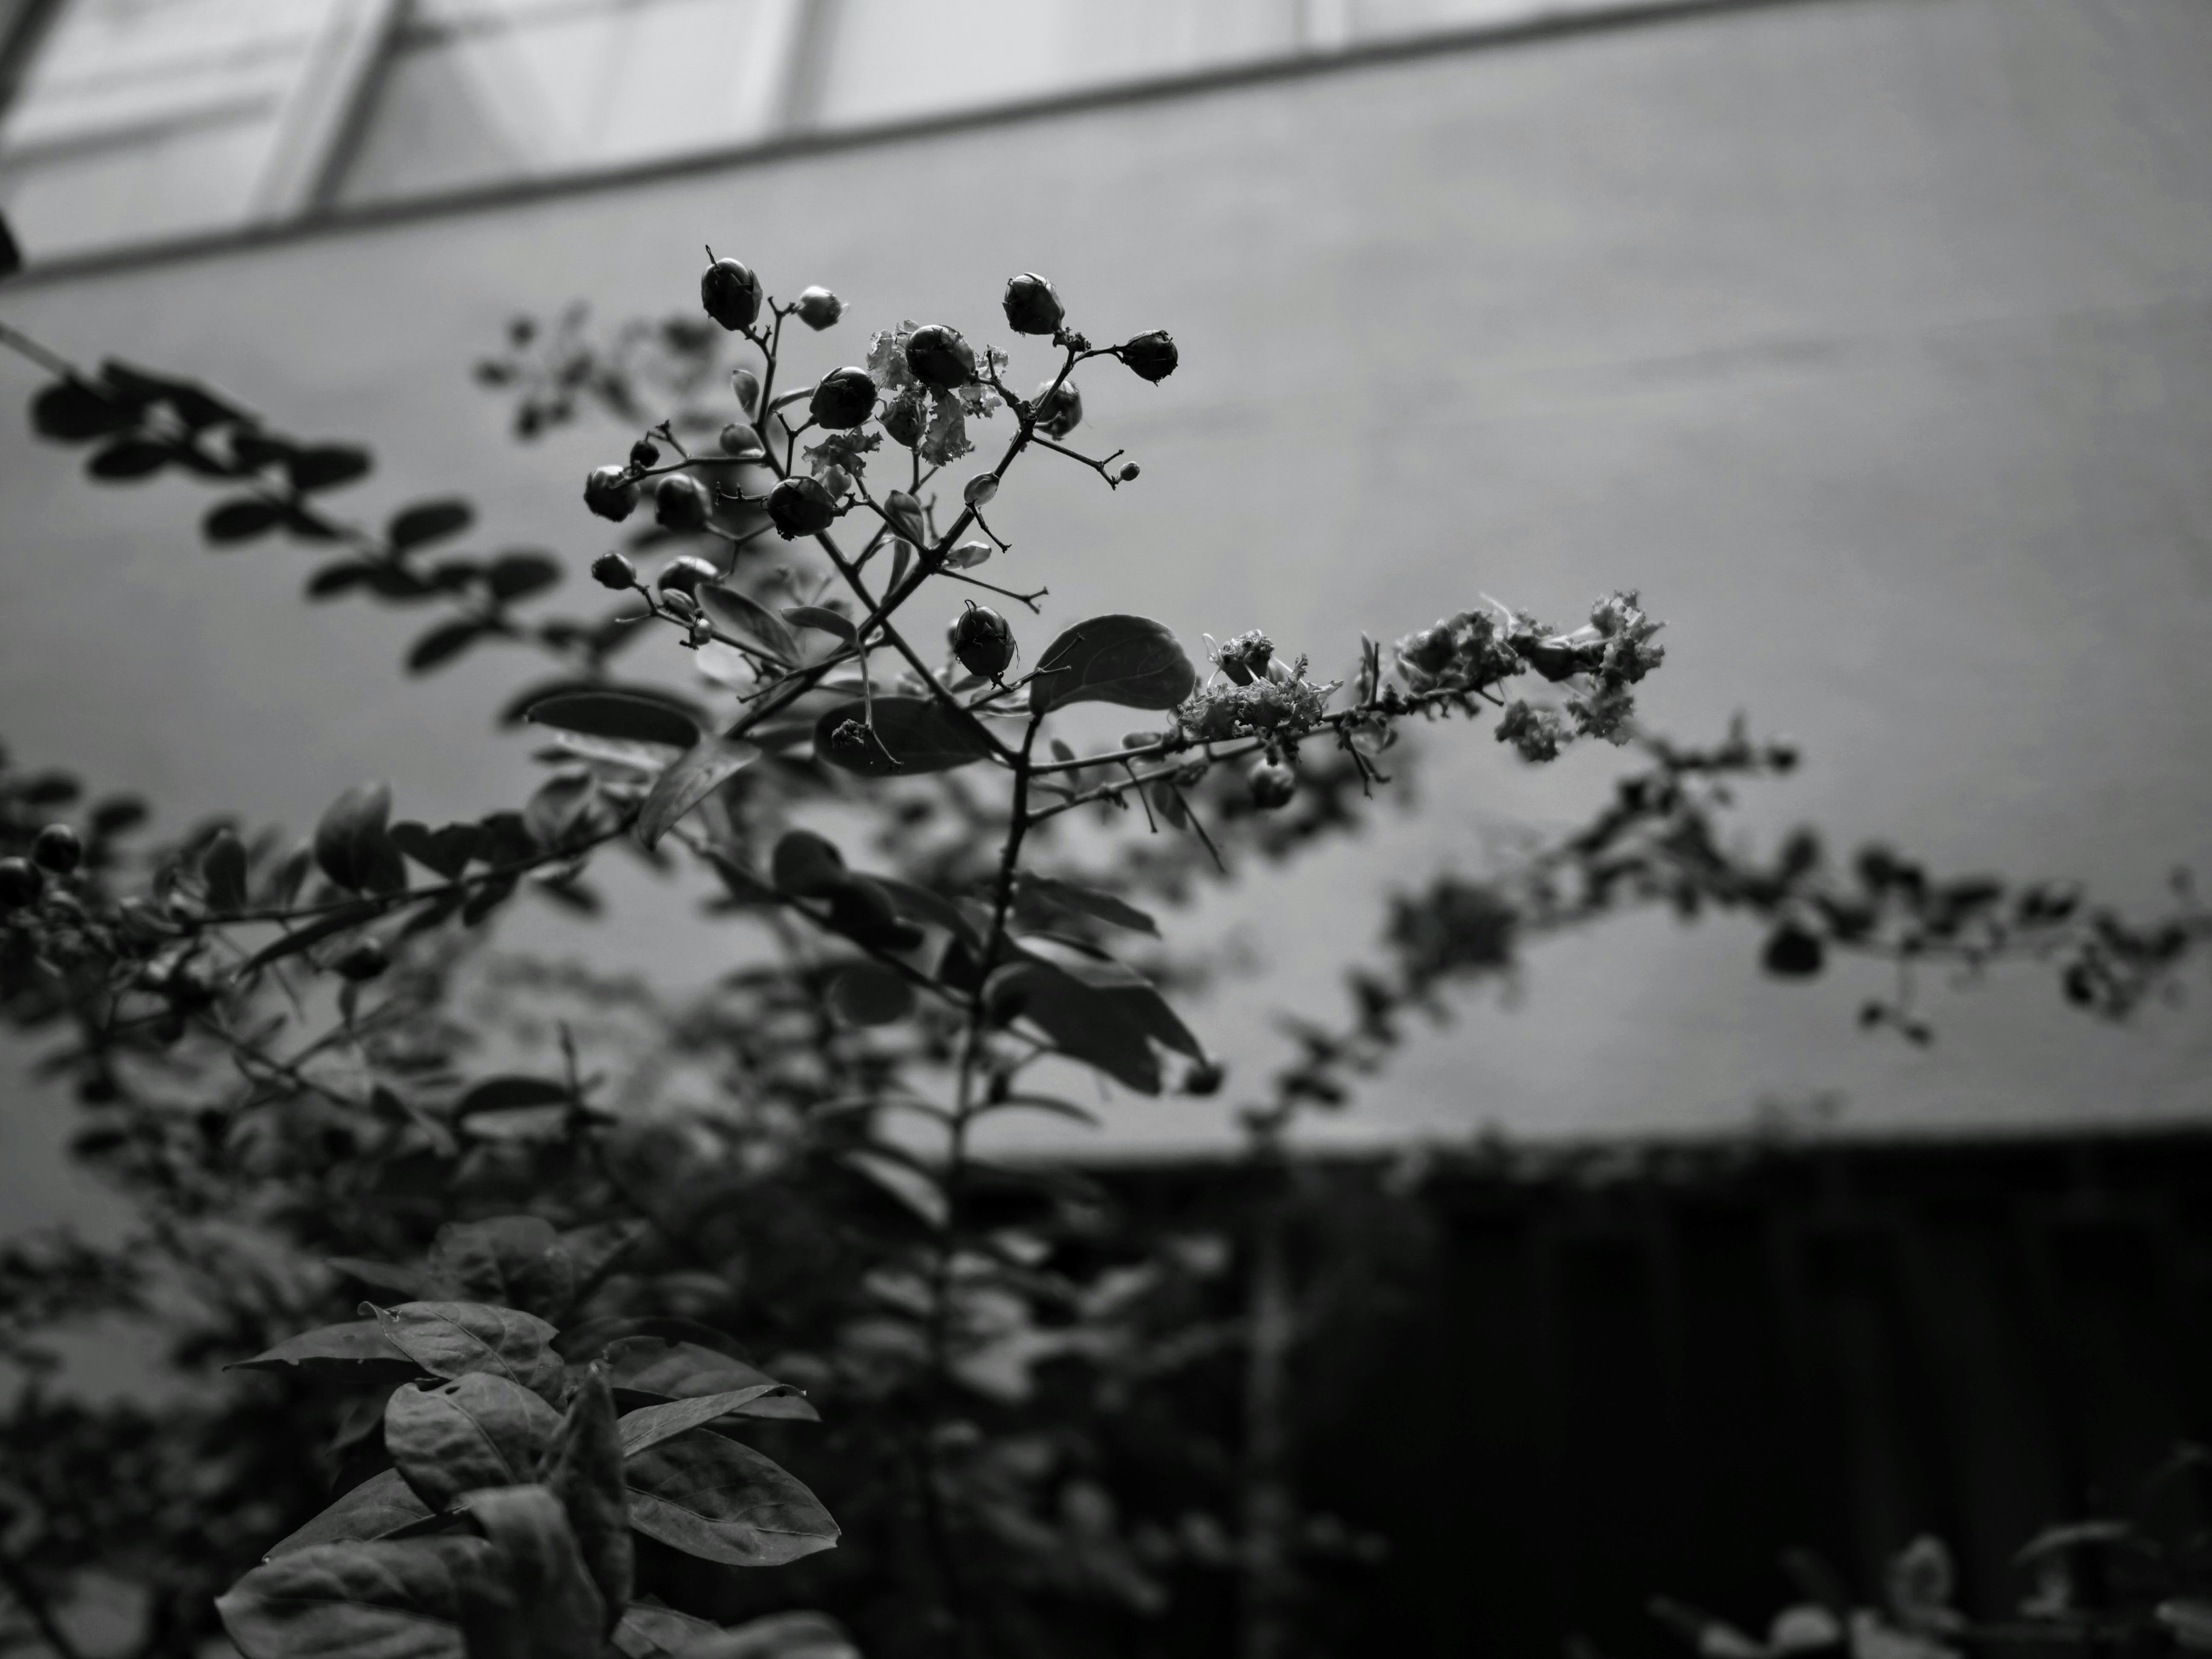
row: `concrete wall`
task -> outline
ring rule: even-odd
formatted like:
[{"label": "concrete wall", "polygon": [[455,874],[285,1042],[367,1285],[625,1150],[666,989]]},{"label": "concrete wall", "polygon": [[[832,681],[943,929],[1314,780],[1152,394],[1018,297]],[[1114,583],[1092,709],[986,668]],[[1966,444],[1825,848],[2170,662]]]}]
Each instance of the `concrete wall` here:
[{"label": "concrete wall", "polygon": [[[1416,58],[821,153],[20,288],[0,312],[64,349],[190,368],[310,432],[374,439],[382,462],[364,508],[462,483],[499,540],[559,547],[580,568],[600,544],[574,501],[580,471],[616,451],[604,432],[517,450],[464,376],[510,310],[588,298],[605,315],[685,304],[703,240],[745,253],[781,292],[827,282],[854,306],[819,366],[856,356],[866,330],[910,313],[989,333],[1006,273],[1046,270],[1096,333],[1171,327],[1186,367],[1164,387],[1091,374],[1091,426],[1143,461],[1143,482],[1113,496],[1073,468],[1035,467],[1002,497],[1000,527],[1054,599],[1030,639],[1095,608],[1145,610],[1195,637],[1258,625],[1326,664],[1488,592],[1561,616],[1612,585],[1638,585],[1671,626],[1648,714],[1679,734],[1716,733],[1736,708],[1802,742],[1809,764],[1747,811],[1765,829],[1805,816],[1958,865],[2077,876],[2145,901],[2175,862],[2212,866],[2212,9],[2197,0],[1826,0]],[[144,784],[178,823],[222,804],[304,823],[343,785],[388,775],[422,817],[496,805],[528,771],[523,744],[490,737],[484,709],[521,671],[491,654],[423,684],[394,672],[412,618],[300,605],[298,554],[202,551],[183,485],[91,490],[11,422],[0,438],[0,726],[18,753]],[[2120,1036],[2065,1016],[2042,978],[1936,1000],[1942,1040],[1925,1054],[1857,1034],[1852,975],[1808,990],[1761,983],[1748,932],[1647,920],[1544,949],[1510,1012],[1489,1001],[1419,1047],[1346,1130],[1607,1132],[1741,1123],[1760,1097],[1841,1092],[1850,1122],[1929,1126],[2188,1114],[2207,1105],[2212,1027],[2200,1002]],[[1193,926],[1236,931],[1267,969],[1202,1012],[1206,1032],[1251,1073],[1279,1055],[1269,1010],[1335,1007],[1335,961],[1391,878],[1479,860],[1496,825],[1566,823],[1605,788],[1606,756],[1534,774],[1464,734],[1437,744],[1425,812],[1208,905]],[[653,896],[600,946],[679,983],[718,959],[676,895]],[[1176,1101],[1115,1108],[1121,1142],[1218,1135],[1221,1112]],[[29,371],[0,365],[0,393],[28,392]]]}]

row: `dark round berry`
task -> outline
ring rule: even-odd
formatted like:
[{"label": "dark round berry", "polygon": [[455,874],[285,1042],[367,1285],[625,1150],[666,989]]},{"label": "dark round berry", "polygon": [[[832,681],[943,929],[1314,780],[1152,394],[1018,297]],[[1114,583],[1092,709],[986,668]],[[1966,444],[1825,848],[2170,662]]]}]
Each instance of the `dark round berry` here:
[{"label": "dark round berry", "polygon": [[0,858],[0,911],[12,910],[35,902],[44,887],[44,877],[40,871],[27,860],[18,857]]},{"label": "dark round berry", "polygon": [[1036,394],[1036,418],[1038,429],[1055,439],[1066,437],[1079,426],[1083,417],[1083,404],[1080,392],[1072,380],[1066,380],[1054,388],[1050,381],[1041,386]]},{"label": "dark round berry", "polygon": [[1156,331],[1132,338],[1116,349],[1127,368],[1149,382],[1158,383],[1174,372],[1179,364],[1179,354],[1173,340],[1165,331]]},{"label": "dark round berry", "polygon": [[779,534],[785,539],[818,533],[827,529],[837,517],[836,502],[824,486],[811,477],[787,478],[778,483],[769,495],[766,509]]},{"label": "dark round berry", "polygon": [[1119,481],[1122,483],[1134,482],[1140,475],[1140,469],[1137,463],[1131,462],[1124,465],[1121,469],[1119,474]]},{"label": "dark round berry", "polygon": [[65,875],[76,869],[82,859],[82,845],[76,831],[65,823],[53,823],[42,827],[34,840],[32,856],[36,864],[51,872]]},{"label": "dark round berry", "polygon": [[590,568],[592,576],[603,586],[617,592],[628,591],[637,586],[637,570],[632,561],[620,551],[610,550],[595,558]]},{"label": "dark round berry", "polygon": [[877,397],[876,385],[866,368],[849,367],[835,370],[820,382],[810,399],[809,410],[813,420],[820,426],[833,430],[850,429],[864,424],[872,414]]},{"label": "dark round berry", "polygon": [[1820,973],[1824,963],[1825,950],[1821,939],[1794,923],[1784,923],[1770,938],[1762,954],[1762,964],[1770,974],[1784,978],[1808,978]]},{"label": "dark round berry", "polygon": [[1053,285],[1047,278],[1034,273],[1024,273],[1009,279],[1002,304],[1008,324],[1016,332],[1034,335],[1052,335],[1060,329],[1066,313]]},{"label": "dark round berry", "polygon": [[374,938],[362,938],[349,945],[332,960],[331,966],[342,977],[355,982],[363,982],[381,975],[390,967],[390,957],[386,947]]},{"label": "dark round berry", "polygon": [[993,610],[970,603],[952,624],[949,635],[954,656],[972,673],[995,680],[1011,663],[1015,647],[1011,629],[1005,618]]},{"label": "dark round berry", "polygon": [[974,381],[975,367],[975,353],[958,332],[946,325],[933,325],[916,329],[909,337],[906,350],[908,365],[915,376],[926,386],[940,392],[953,390]]},{"label": "dark round berry", "polygon": [[817,285],[809,287],[801,292],[794,307],[797,316],[811,329],[821,331],[834,325],[842,317],[845,307],[842,299],[829,289]]},{"label": "dark round berry", "polygon": [[1297,785],[1295,774],[1286,766],[1277,763],[1261,762],[1252,769],[1247,779],[1254,807],[1262,811],[1277,810],[1288,805],[1295,796]]},{"label": "dark round berry", "polygon": [[676,592],[693,594],[701,585],[714,585],[721,580],[721,574],[711,562],[695,555],[684,555],[672,561],[658,574],[654,585],[664,595]]},{"label": "dark round berry", "polygon": [[901,446],[911,448],[920,442],[926,430],[927,418],[922,396],[912,387],[885,404],[880,422],[887,434]]},{"label": "dark round berry", "polygon": [[745,424],[732,422],[723,428],[719,439],[720,447],[727,456],[742,459],[758,457],[765,453],[764,444],[754,428]]},{"label": "dark round berry", "polygon": [[1182,1091],[1189,1096],[1204,1097],[1217,1094],[1225,1081],[1226,1067],[1221,1061],[1209,1059],[1197,1063],[1184,1075]]},{"label": "dark round berry", "polygon": [[688,474],[678,473],[663,477],[656,487],[654,500],[656,522],[665,529],[678,532],[696,531],[705,526],[710,506],[705,488]]},{"label": "dark round berry", "polygon": [[659,447],[649,439],[641,437],[632,445],[629,458],[631,468],[638,471],[643,471],[654,466],[659,459]]},{"label": "dark round berry", "polygon": [[702,275],[701,285],[702,303],[708,314],[725,329],[734,331],[750,327],[760,313],[762,289],[755,272],[738,260],[726,258],[716,260]]},{"label": "dark round berry", "polygon": [[597,515],[618,523],[625,520],[635,507],[639,491],[623,468],[608,464],[589,473],[584,490],[584,501],[589,510]]}]

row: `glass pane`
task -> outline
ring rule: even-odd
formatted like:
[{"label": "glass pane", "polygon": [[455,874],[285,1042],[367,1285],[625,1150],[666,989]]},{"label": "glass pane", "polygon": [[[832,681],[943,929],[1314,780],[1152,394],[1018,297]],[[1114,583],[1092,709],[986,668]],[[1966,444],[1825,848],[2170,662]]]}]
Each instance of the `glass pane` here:
[{"label": "glass pane", "polygon": [[346,8],[342,0],[73,0],[46,34],[0,127],[0,198],[27,253],[34,259],[183,233],[237,226],[255,215],[260,185],[285,135],[295,94],[310,78]]},{"label": "glass pane", "polygon": [[358,151],[337,191],[341,204],[360,203],[639,161],[743,142],[765,134],[773,118],[789,47],[785,34],[795,9],[774,0],[422,0],[392,45]]},{"label": "glass pane", "polygon": [[1297,48],[1297,0],[1120,0],[1112,5],[1083,0],[826,0],[817,85],[806,115],[816,126],[849,125],[975,106],[1285,54]]}]

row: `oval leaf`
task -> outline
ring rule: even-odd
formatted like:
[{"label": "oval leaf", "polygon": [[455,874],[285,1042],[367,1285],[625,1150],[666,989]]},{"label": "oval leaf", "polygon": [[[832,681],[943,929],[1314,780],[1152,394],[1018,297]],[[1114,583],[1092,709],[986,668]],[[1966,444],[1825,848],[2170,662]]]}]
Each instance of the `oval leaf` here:
[{"label": "oval leaf", "polygon": [[264,1561],[319,1544],[372,1540],[428,1518],[433,1512],[415,1494],[397,1468],[383,1470],[356,1486],[306,1524],[273,1547],[264,1557]]},{"label": "oval leaf", "polygon": [[760,1400],[776,1394],[794,1394],[788,1385],[771,1381],[721,1393],[684,1399],[629,1412],[619,1419],[617,1431],[624,1458],[630,1458],[653,1446],[726,1416],[748,1413],[745,1408]]},{"label": "oval leaf", "polygon": [[614,1402],[604,1369],[595,1365],[587,1371],[559,1428],[544,1480],[564,1507],[583,1559],[608,1608],[618,1611],[627,1604],[634,1580],[634,1544],[629,1529],[623,1461]]},{"label": "oval leaf", "polygon": [[522,1076],[505,1076],[485,1079],[471,1086],[454,1105],[455,1116],[465,1117],[477,1113],[567,1103],[572,1097],[565,1085],[551,1080]]},{"label": "oval leaf", "polygon": [[258,498],[246,497],[221,503],[211,508],[203,520],[203,534],[208,541],[219,544],[234,544],[260,535],[276,525],[283,515],[278,504]]},{"label": "oval leaf", "polygon": [[404,550],[463,532],[474,522],[474,510],[467,501],[455,497],[418,502],[398,513],[387,525],[386,540],[395,550]]},{"label": "oval leaf", "polygon": [[503,1376],[550,1399],[561,1394],[566,1387],[565,1366],[550,1346],[555,1328],[533,1316],[518,1310],[472,1303],[417,1301],[389,1309],[370,1308],[389,1342],[432,1376],[452,1378],[478,1372]]},{"label": "oval leaf", "polygon": [[696,722],[666,703],[628,693],[593,691],[556,694],[534,703],[523,712],[525,720],[588,736],[657,744],[688,751],[698,742],[701,733]]},{"label": "oval leaf", "polygon": [[[760,1389],[776,1381],[747,1363],[696,1342],[654,1334],[624,1337],[608,1345],[603,1356],[611,1385],[627,1401],[680,1400]],[[760,1393],[736,1414],[750,1417],[818,1421],[816,1409],[795,1389],[780,1393]]]},{"label": "oval leaf", "polygon": [[680,1659],[702,1641],[722,1634],[720,1627],[706,1620],[663,1606],[635,1602],[625,1610],[611,1638],[614,1647],[627,1659]]},{"label": "oval leaf", "polygon": [[829,986],[828,1000],[834,1012],[847,1024],[856,1026],[884,1025],[902,1019],[913,1011],[915,1001],[914,988],[902,976],[882,963],[872,960],[848,963]]},{"label": "oval leaf", "polygon": [[625,1472],[632,1528],[689,1554],[738,1566],[777,1565],[834,1547],[840,1529],[809,1490],[772,1461],[741,1443],[704,1429],[653,1446],[629,1460]]},{"label": "oval leaf", "polygon": [[378,1321],[367,1319],[326,1327],[296,1335],[251,1358],[233,1363],[228,1369],[312,1373],[361,1382],[394,1381],[422,1375],[424,1369],[390,1341]]},{"label": "oval leaf", "polygon": [[228,1634],[247,1659],[468,1659],[461,1627],[465,1583],[495,1571],[492,1547],[480,1539],[434,1539],[320,1544],[283,1555],[247,1573],[216,1605]]},{"label": "oval leaf", "polygon": [[965,713],[953,714],[931,698],[884,697],[873,701],[873,734],[864,745],[844,748],[832,738],[848,721],[863,722],[869,710],[858,700],[835,706],[821,716],[816,725],[816,750],[821,757],[842,769],[866,776],[908,775],[956,769],[984,757],[991,751],[988,738],[979,721]]},{"label": "oval leaf", "polygon": [[482,1487],[519,1485],[532,1480],[562,1420],[558,1413],[538,1395],[506,1377],[477,1371],[428,1391],[410,1383],[396,1389],[386,1403],[384,1423],[385,1444],[406,1483],[434,1510],[447,1509],[464,1493]]},{"label": "oval leaf", "polygon": [[642,805],[634,830],[640,844],[649,849],[656,846],[675,823],[708,798],[720,785],[761,756],[762,750],[749,743],[716,736],[703,738],[684,757],[660,774]]},{"label": "oval leaf", "polygon": [[410,673],[425,673],[455,657],[492,630],[476,620],[464,619],[437,624],[417,639],[408,653],[404,664]]},{"label": "oval leaf", "polygon": [[495,1549],[520,1620],[530,1659],[598,1659],[600,1644],[613,1621],[586,1568],[562,1503],[547,1487],[529,1484],[471,1492],[459,1505],[481,1528]]},{"label": "oval leaf", "polygon": [[793,626],[829,634],[849,644],[857,639],[856,629],[853,622],[840,612],[819,606],[805,605],[788,608],[782,612],[783,619]]},{"label": "oval leaf", "polygon": [[365,477],[372,468],[371,456],[365,451],[351,446],[324,445],[297,451],[288,458],[288,471],[295,489],[305,491],[337,488]]},{"label": "oval leaf", "polygon": [[788,665],[797,665],[805,655],[797,638],[785,621],[741,592],[716,584],[700,587],[696,595],[708,614],[725,629]]},{"label": "oval leaf", "polygon": [[1196,684],[1195,671],[1171,631],[1152,618],[1109,614],[1080,623],[1058,636],[1039,660],[1031,684],[1031,707],[1038,712],[1079,702],[1097,701],[1144,709],[1170,709],[1188,697]]}]

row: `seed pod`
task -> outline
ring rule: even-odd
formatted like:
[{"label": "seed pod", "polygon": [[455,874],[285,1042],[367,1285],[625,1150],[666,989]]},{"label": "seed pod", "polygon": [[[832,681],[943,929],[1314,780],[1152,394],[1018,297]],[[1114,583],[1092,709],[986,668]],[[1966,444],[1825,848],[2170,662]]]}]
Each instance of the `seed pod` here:
[{"label": "seed pod", "polygon": [[713,585],[721,580],[721,574],[712,562],[696,555],[684,555],[673,560],[659,572],[655,580],[655,587],[665,596],[672,592],[695,593],[702,584]]},{"label": "seed pod", "polygon": [[732,371],[731,380],[733,392],[742,410],[749,417],[755,413],[761,390],[761,383],[757,376],[750,370],[740,368]]},{"label": "seed pod", "polygon": [[332,960],[331,966],[342,977],[356,983],[372,980],[382,975],[390,967],[390,957],[385,946],[374,938],[362,938],[350,944]]},{"label": "seed pod", "polygon": [[996,680],[1013,659],[1014,642],[1010,626],[998,612],[970,602],[950,629],[950,641],[956,658],[973,674]]},{"label": "seed pod", "polygon": [[872,414],[878,393],[874,381],[865,368],[848,367],[833,371],[818,384],[808,404],[811,416],[817,423],[830,430],[844,430],[857,428],[867,421]]},{"label": "seed pod", "polygon": [[1128,368],[1149,382],[1157,383],[1170,376],[1178,366],[1179,354],[1173,340],[1165,331],[1156,331],[1133,337],[1115,349]]},{"label": "seed pod", "polygon": [[76,870],[82,860],[83,848],[76,832],[66,823],[54,823],[43,826],[34,839],[32,854],[33,861],[46,871],[58,874],[67,874]]},{"label": "seed pod", "polygon": [[1058,331],[1065,319],[1064,308],[1051,282],[1036,273],[1024,273],[1009,279],[1002,304],[1009,325],[1018,333],[1049,336]]},{"label": "seed pod", "polygon": [[719,440],[720,447],[726,455],[739,459],[757,458],[765,453],[765,447],[757,433],[749,425],[733,422],[723,427]]},{"label": "seed pod", "polygon": [[702,303],[708,314],[725,329],[734,331],[748,328],[758,316],[762,301],[761,285],[754,271],[738,260],[726,258],[714,261],[702,276],[701,285]]},{"label": "seed pod", "polygon": [[768,498],[767,512],[780,535],[786,539],[815,534],[827,529],[837,516],[837,504],[826,489],[814,478],[800,477],[784,479],[776,484]]},{"label": "seed pod", "polygon": [[998,493],[1000,481],[995,473],[985,472],[969,479],[963,488],[963,495],[967,505],[977,507],[988,504]]},{"label": "seed pod", "polygon": [[946,325],[933,325],[916,329],[908,338],[906,351],[908,368],[924,385],[940,392],[953,390],[974,381],[975,365],[975,352],[957,331]]},{"label": "seed pod", "polygon": [[677,620],[686,624],[696,624],[701,618],[701,611],[698,603],[690,592],[679,588],[662,592],[660,602],[661,609]]},{"label": "seed pod", "polygon": [[705,526],[710,505],[705,488],[687,474],[675,473],[661,478],[655,490],[655,520],[662,528],[677,532],[696,531]]},{"label": "seed pod", "polygon": [[659,449],[649,438],[641,437],[633,444],[629,455],[629,465],[634,471],[643,471],[654,466],[659,459]]},{"label": "seed pod", "polygon": [[26,906],[36,901],[44,887],[44,877],[40,871],[28,860],[20,857],[0,858],[0,913]]},{"label": "seed pod", "polygon": [[927,416],[922,396],[917,389],[910,387],[886,403],[880,418],[884,431],[896,442],[910,449],[918,444],[926,432]]},{"label": "seed pod", "polygon": [[817,285],[808,287],[800,293],[795,306],[796,315],[810,327],[818,331],[832,327],[841,318],[844,310],[843,301],[831,290]]},{"label": "seed pod", "polygon": [[1119,481],[1124,483],[1134,482],[1139,476],[1140,469],[1137,463],[1131,462],[1124,465],[1121,469],[1119,474]]},{"label": "seed pod", "polygon": [[637,586],[637,571],[632,561],[620,551],[610,550],[596,558],[590,568],[592,576],[603,586],[617,592],[628,591]]},{"label": "seed pod", "polygon": [[1279,763],[1263,761],[1254,767],[1247,776],[1253,806],[1262,811],[1273,811],[1288,805],[1296,793],[1296,776],[1288,767]]},{"label": "seed pod", "polygon": [[946,555],[945,562],[947,568],[957,569],[972,568],[988,561],[994,550],[993,544],[987,541],[971,539],[959,544]]},{"label": "seed pod", "polygon": [[587,508],[595,514],[615,522],[623,521],[634,509],[638,501],[638,489],[622,467],[608,464],[594,470],[587,477],[583,496]]},{"label": "seed pod", "polygon": [[1084,415],[1081,394],[1073,380],[1062,381],[1055,390],[1051,381],[1042,383],[1036,395],[1036,418],[1038,430],[1054,439],[1065,438],[1079,426]]},{"label": "seed pod", "polygon": [[893,490],[885,499],[884,512],[894,529],[900,536],[918,544],[926,544],[929,539],[920,502],[913,494],[902,490]]}]

